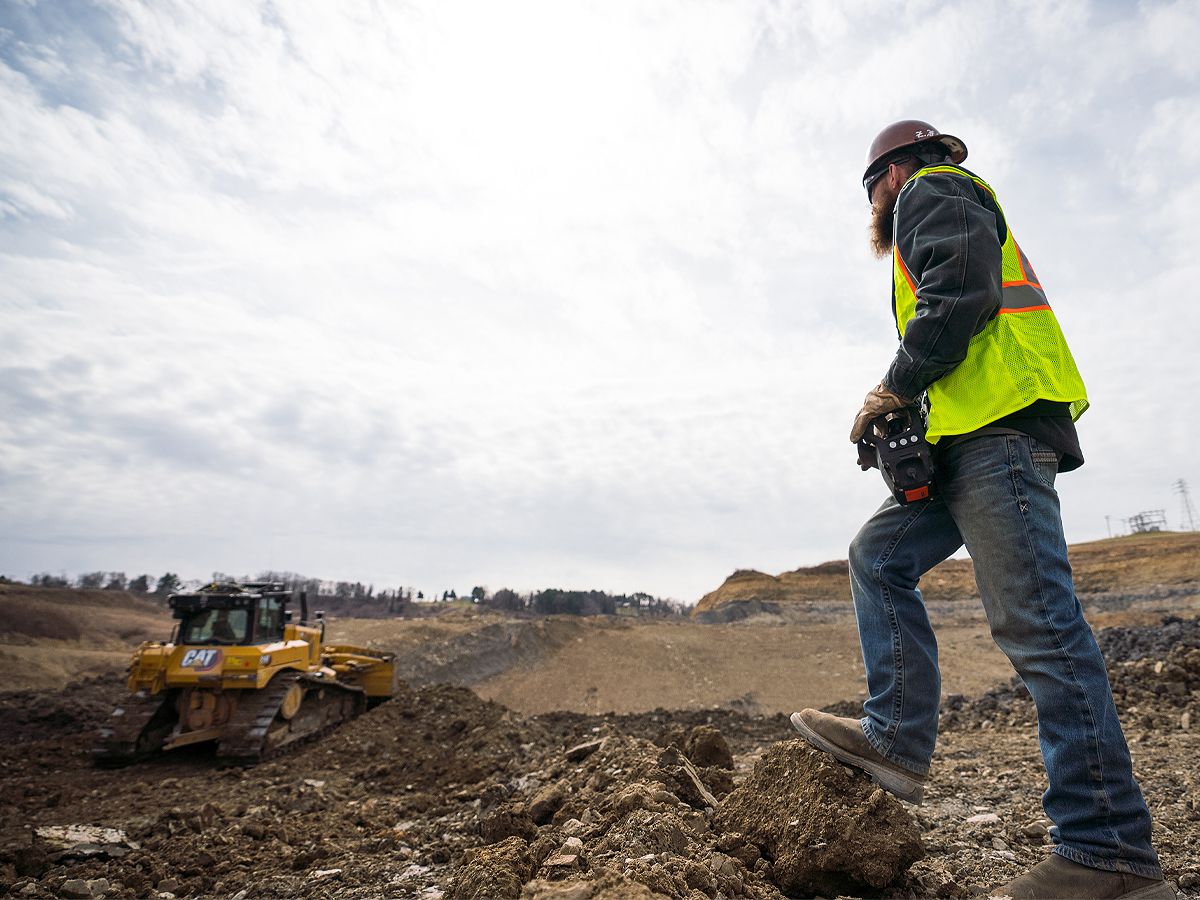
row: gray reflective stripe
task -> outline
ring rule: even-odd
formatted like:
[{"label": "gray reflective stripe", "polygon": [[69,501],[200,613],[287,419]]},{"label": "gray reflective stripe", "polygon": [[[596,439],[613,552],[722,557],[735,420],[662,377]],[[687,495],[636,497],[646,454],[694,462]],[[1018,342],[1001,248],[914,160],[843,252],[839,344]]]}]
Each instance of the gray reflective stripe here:
[{"label": "gray reflective stripe", "polygon": [[1045,294],[1041,288],[1027,283],[1021,283],[1004,286],[1002,290],[1002,303],[1001,312],[1048,306],[1048,302]]},{"label": "gray reflective stripe", "polygon": [[1026,276],[1026,279],[1037,284],[1038,280],[1036,274],[1033,270],[1028,258],[1016,243],[1014,238],[1013,244],[1016,250],[1021,267]]}]

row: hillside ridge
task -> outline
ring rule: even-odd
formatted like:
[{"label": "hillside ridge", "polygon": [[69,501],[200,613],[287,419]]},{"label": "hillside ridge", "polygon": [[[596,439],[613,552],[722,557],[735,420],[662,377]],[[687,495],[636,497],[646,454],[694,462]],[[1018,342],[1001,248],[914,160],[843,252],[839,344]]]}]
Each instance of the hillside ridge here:
[{"label": "hillside ridge", "polygon": [[[1112,538],[1070,545],[1069,552],[1078,594],[1138,594],[1153,590],[1178,589],[1200,592],[1200,532],[1153,532]],[[692,614],[701,620],[736,619],[763,612],[775,612],[792,605],[851,601],[847,560],[834,560],[773,575],[752,569],[736,569],[719,587],[700,598]],[[922,579],[920,588],[927,603],[978,599],[971,559],[950,559],[936,567]]]}]

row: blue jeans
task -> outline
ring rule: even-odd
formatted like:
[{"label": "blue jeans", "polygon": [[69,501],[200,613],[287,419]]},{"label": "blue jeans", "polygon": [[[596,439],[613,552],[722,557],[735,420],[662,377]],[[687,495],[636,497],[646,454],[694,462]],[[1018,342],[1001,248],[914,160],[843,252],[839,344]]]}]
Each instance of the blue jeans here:
[{"label": "blue jeans", "polygon": [[1151,845],[1151,817],[1132,771],[1130,756],[1117,716],[1103,658],[1075,595],[1054,482],[1058,465],[1053,451],[1026,435],[999,434],[975,437],[944,448],[938,455],[937,494],[933,498],[902,507],[890,497],[862,528],[850,547],[851,583],[870,697],[864,705],[863,731],[873,747],[889,760],[920,775],[927,772],[935,744],[940,700],[940,677],[935,636],[917,586],[920,577],[965,544],[973,560],[976,580],[992,635],[1030,691],[1038,712],[1038,733],[1049,786],[1043,797],[1044,810],[1056,826],[1050,830],[1057,854],[1094,868],[1162,878],[1158,858]]}]

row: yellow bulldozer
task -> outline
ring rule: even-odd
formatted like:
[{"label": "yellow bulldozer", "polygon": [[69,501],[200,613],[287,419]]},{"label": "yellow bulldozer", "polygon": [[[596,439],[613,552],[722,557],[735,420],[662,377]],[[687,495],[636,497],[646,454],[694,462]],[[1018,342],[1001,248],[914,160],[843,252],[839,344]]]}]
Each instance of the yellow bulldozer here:
[{"label": "yellow bulldozer", "polygon": [[[351,646],[324,644],[325,620],[320,611],[309,621],[306,595],[275,582],[212,583],[196,591],[171,594],[168,601],[177,623],[169,642],[145,642],[133,653],[128,676],[129,695],[100,730],[93,757],[98,765],[122,765],[158,752],[207,741],[217,741],[217,759],[230,764],[253,764],[292,744],[320,733],[391,697],[396,689],[395,655]],[[299,600],[298,622],[289,606]]]}]

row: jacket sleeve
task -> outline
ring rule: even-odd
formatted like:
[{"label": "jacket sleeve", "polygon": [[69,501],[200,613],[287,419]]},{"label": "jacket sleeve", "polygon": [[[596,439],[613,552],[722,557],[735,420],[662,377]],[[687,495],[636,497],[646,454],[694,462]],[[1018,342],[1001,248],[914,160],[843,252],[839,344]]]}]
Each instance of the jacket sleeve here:
[{"label": "jacket sleeve", "polygon": [[944,174],[929,174],[909,183],[901,192],[896,205],[896,250],[916,286],[917,301],[915,315],[908,323],[897,352],[884,379],[885,386],[904,397],[916,398],[931,384],[954,369],[966,356],[969,342],[1001,308],[1001,233],[1005,226],[993,211],[982,204],[972,185],[961,177]]}]

